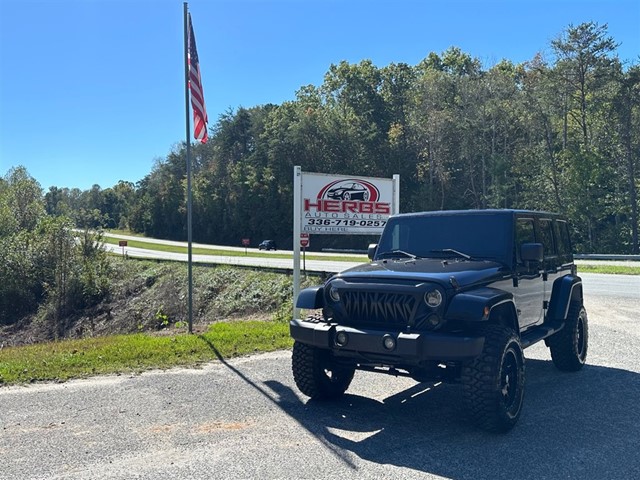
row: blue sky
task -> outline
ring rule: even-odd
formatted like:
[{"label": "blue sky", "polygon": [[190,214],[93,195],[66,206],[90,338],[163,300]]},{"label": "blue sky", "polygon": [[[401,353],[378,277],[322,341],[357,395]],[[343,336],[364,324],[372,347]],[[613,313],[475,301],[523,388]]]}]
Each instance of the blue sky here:
[{"label": "blue sky", "polygon": [[[0,177],[12,167],[23,164],[45,190],[52,186],[88,189],[95,183],[106,189],[121,180],[136,182],[150,172],[156,159],[165,157],[175,144],[185,140],[183,37],[182,1],[169,0],[0,0]],[[353,63],[370,58],[379,68],[395,61],[415,65],[430,52],[440,53],[453,45],[481,60],[486,68],[505,58],[517,63],[529,60],[539,51],[551,59],[550,42],[569,26],[591,21],[608,25],[609,35],[622,44],[617,51],[622,60],[638,63],[640,52],[640,0],[492,0],[488,1],[432,0],[195,0],[188,3],[194,23],[210,125],[226,110],[294,99],[296,90],[307,84],[320,85],[330,64],[346,60]]]}]

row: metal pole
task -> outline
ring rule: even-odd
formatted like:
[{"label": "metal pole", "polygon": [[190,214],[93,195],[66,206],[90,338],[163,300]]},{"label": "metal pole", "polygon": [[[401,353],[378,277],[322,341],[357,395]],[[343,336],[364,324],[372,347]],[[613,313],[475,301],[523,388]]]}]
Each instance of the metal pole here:
[{"label": "metal pole", "polygon": [[300,166],[294,166],[293,177],[294,184],[293,193],[293,216],[293,250],[294,254],[293,259],[293,319],[299,318],[299,310],[296,306],[296,302],[300,291],[300,243],[301,223],[302,179]]},{"label": "metal pole", "polygon": [[400,174],[394,174],[392,178],[393,182],[393,210],[391,213],[395,215],[396,214],[400,213]]},{"label": "metal pole", "polygon": [[189,45],[188,30],[188,5],[185,1],[183,4],[184,20],[184,53],[185,75],[185,100],[186,122],[186,151],[187,173],[187,226],[188,248],[188,332],[193,334],[192,301],[193,288],[192,281],[192,206],[191,183],[190,135],[190,115],[189,102],[190,98],[189,85],[189,75],[188,52]]}]

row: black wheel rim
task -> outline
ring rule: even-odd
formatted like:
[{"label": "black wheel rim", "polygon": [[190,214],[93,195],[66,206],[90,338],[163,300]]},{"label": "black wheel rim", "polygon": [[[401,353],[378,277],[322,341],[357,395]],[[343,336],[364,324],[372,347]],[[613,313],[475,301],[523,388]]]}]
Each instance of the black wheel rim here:
[{"label": "black wheel rim", "polygon": [[519,409],[520,401],[520,362],[516,351],[512,347],[504,354],[501,371],[500,388],[502,396],[502,401],[506,410],[512,414],[516,414]]}]

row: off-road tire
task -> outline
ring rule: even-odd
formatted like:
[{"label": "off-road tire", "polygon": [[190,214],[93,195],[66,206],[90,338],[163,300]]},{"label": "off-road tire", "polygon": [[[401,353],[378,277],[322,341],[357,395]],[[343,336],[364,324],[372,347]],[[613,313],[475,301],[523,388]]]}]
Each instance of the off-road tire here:
[{"label": "off-road tire", "polygon": [[497,325],[490,325],[484,330],[485,340],[483,350],[480,356],[463,366],[461,377],[463,389],[463,400],[466,409],[472,421],[481,428],[490,432],[503,433],[509,431],[517,422],[521,413],[523,404],[525,380],[525,364],[523,352],[518,336],[512,329]]},{"label": "off-road tire", "polygon": [[[292,369],[294,380],[300,391],[313,399],[334,399],[340,397],[348,388],[354,376],[355,369],[336,364],[331,358],[330,351],[295,341],[293,346]],[[320,323],[325,321],[323,313],[316,313],[307,317],[305,321]]]},{"label": "off-road tire", "polygon": [[588,349],[588,323],[586,311],[581,303],[573,301],[570,305],[565,326],[559,332],[548,338],[548,344],[550,348],[552,360],[555,366],[562,371],[572,372],[580,370],[585,363]]},{"label": "off-road tire", "polygon": [[301,392],[313,399],[334,399],[340,397],[348,388],[354,376],[355,369],[337,365],[331,360],[329,351],[295,341],[293,346],[292,369],[295,382]]}]

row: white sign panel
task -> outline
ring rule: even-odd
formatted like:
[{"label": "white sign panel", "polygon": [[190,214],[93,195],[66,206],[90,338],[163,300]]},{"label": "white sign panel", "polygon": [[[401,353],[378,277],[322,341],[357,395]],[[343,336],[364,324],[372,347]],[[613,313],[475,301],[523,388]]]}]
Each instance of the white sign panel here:
[{"label": "white sign panel", "polygon": [[390,215],[398,211],[395,203],[394,179],[390,179],[350,176],[343,176],[302,172],[301,232],[312,234],[349,234],[380,235]]}]

